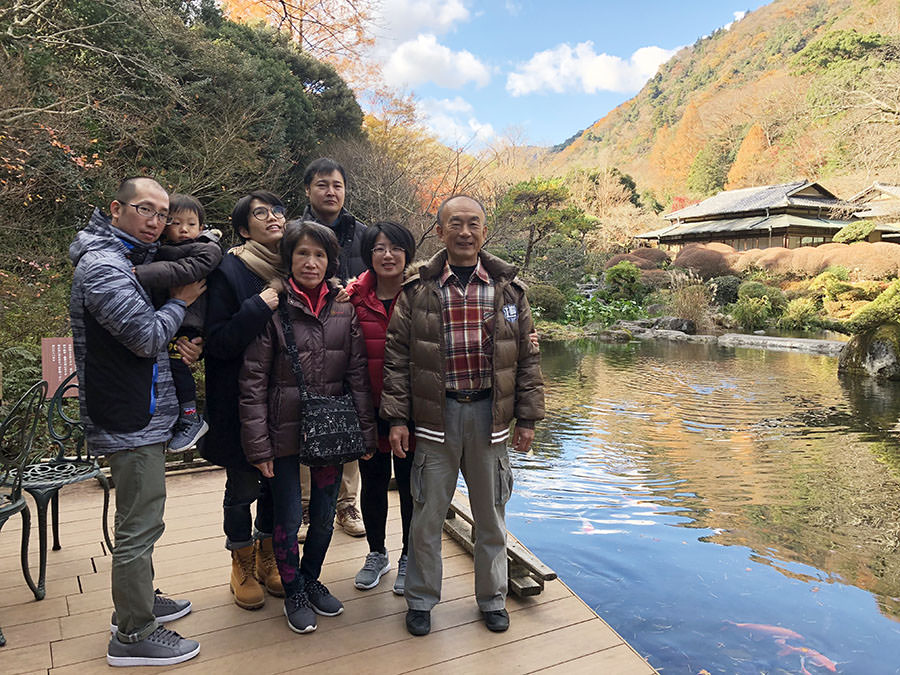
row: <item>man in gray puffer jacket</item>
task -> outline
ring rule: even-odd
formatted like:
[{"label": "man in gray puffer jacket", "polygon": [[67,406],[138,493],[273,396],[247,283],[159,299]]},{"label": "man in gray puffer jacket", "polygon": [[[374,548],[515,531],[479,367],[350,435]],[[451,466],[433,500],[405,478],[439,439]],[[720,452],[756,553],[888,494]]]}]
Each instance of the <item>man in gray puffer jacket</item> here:
[{"label": "man in gray puffer jacket", "polygon": [[152,560],[153,546],[164,530],[163,515],[165,499],[164,452],[179,411],[169,370],[167,346],[184,318],[185,309],[204,291],[205,281],[171,289],[170,299],[157,311],[135,276],[134,266],[151,261],[168,214],[169,196],[156,181],[148,178],[124,179],[110,205],[111,221],[96,209],[87,227],[78,233],[70,248],[70,258],[76,267],[73,278],[70,312],[79,389],[79,401],[88,445],[92,452],[106,454],[116,488],[115,545],[112,555],[113,632],[106,659],[111,666],[170,665],[190,659],[198,653],[200,645],[158,625],[189,613],[190,601],[176,601],[154,594]]}]

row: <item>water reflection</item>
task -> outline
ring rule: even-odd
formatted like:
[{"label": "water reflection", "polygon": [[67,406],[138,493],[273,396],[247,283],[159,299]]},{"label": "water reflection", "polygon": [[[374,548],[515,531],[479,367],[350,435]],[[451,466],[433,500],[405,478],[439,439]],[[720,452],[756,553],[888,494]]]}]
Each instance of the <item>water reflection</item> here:
[{"label": "water reflection", "polygon": [[[508,508],[510,529],[550,565],[602,616],[657,667],[667,673],[776,673],[827,672],[832,660],[842,673],[900,673],[900,516],[900,392],[895,386],[837,379],[835,358],[800,354],[665,343],[610,345],[589,342],[542,345],[544,370],[548,386],[547,421],[538,428],[534,457],[515,456],[517,491]],[[764,634],[741,627],[747,623],[788,628],[803,636],[802,640]]]}]

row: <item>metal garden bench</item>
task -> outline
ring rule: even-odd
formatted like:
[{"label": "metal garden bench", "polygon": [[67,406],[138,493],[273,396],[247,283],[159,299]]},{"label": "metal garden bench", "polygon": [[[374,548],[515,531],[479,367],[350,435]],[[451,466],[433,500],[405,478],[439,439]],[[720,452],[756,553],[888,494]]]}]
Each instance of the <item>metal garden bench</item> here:
[{"label": "metal garden bench", "polygon": [[[36,600],[41,600],[44,596],[43,587],[35,584],[30,574],[28,566],[28,550],[31,520],[29,508],[22,491],[23,468],[31,452],[33,441],[41,414],[47,391],[47,382],[41,381],[30,388],[10,410],[0,425],[0,529],[15,513],[21,513],[22,521],[21,564],[24,577]],[[0,648],[7,643],[0,630]]]}]

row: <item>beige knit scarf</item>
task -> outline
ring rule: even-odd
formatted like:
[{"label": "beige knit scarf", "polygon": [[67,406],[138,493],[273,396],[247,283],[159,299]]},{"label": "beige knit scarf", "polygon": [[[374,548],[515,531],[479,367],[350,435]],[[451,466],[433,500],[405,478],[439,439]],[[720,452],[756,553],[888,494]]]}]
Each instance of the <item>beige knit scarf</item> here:
[{"label": "beige knit scarf", "polygon": [[287,272],[283,269],[281,257],[278,252],[273,252],[256,241],[246,240],[243,244],[232,248],[228,251],[237,257],[255,274],[268,283],[283,279]]}]

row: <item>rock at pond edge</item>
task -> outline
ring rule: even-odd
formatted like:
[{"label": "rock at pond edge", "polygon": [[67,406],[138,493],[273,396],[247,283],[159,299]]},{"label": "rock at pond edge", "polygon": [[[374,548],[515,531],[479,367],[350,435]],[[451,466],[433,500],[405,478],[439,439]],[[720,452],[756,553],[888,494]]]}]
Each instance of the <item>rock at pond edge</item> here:
[{"label": "rock at pond edge", "polygon": [[839,358],[838,371],[842,373],[861,375],[882,379],[900,381],[900,323],[885,323],[873,329],[854,336],[842,350]]}]

